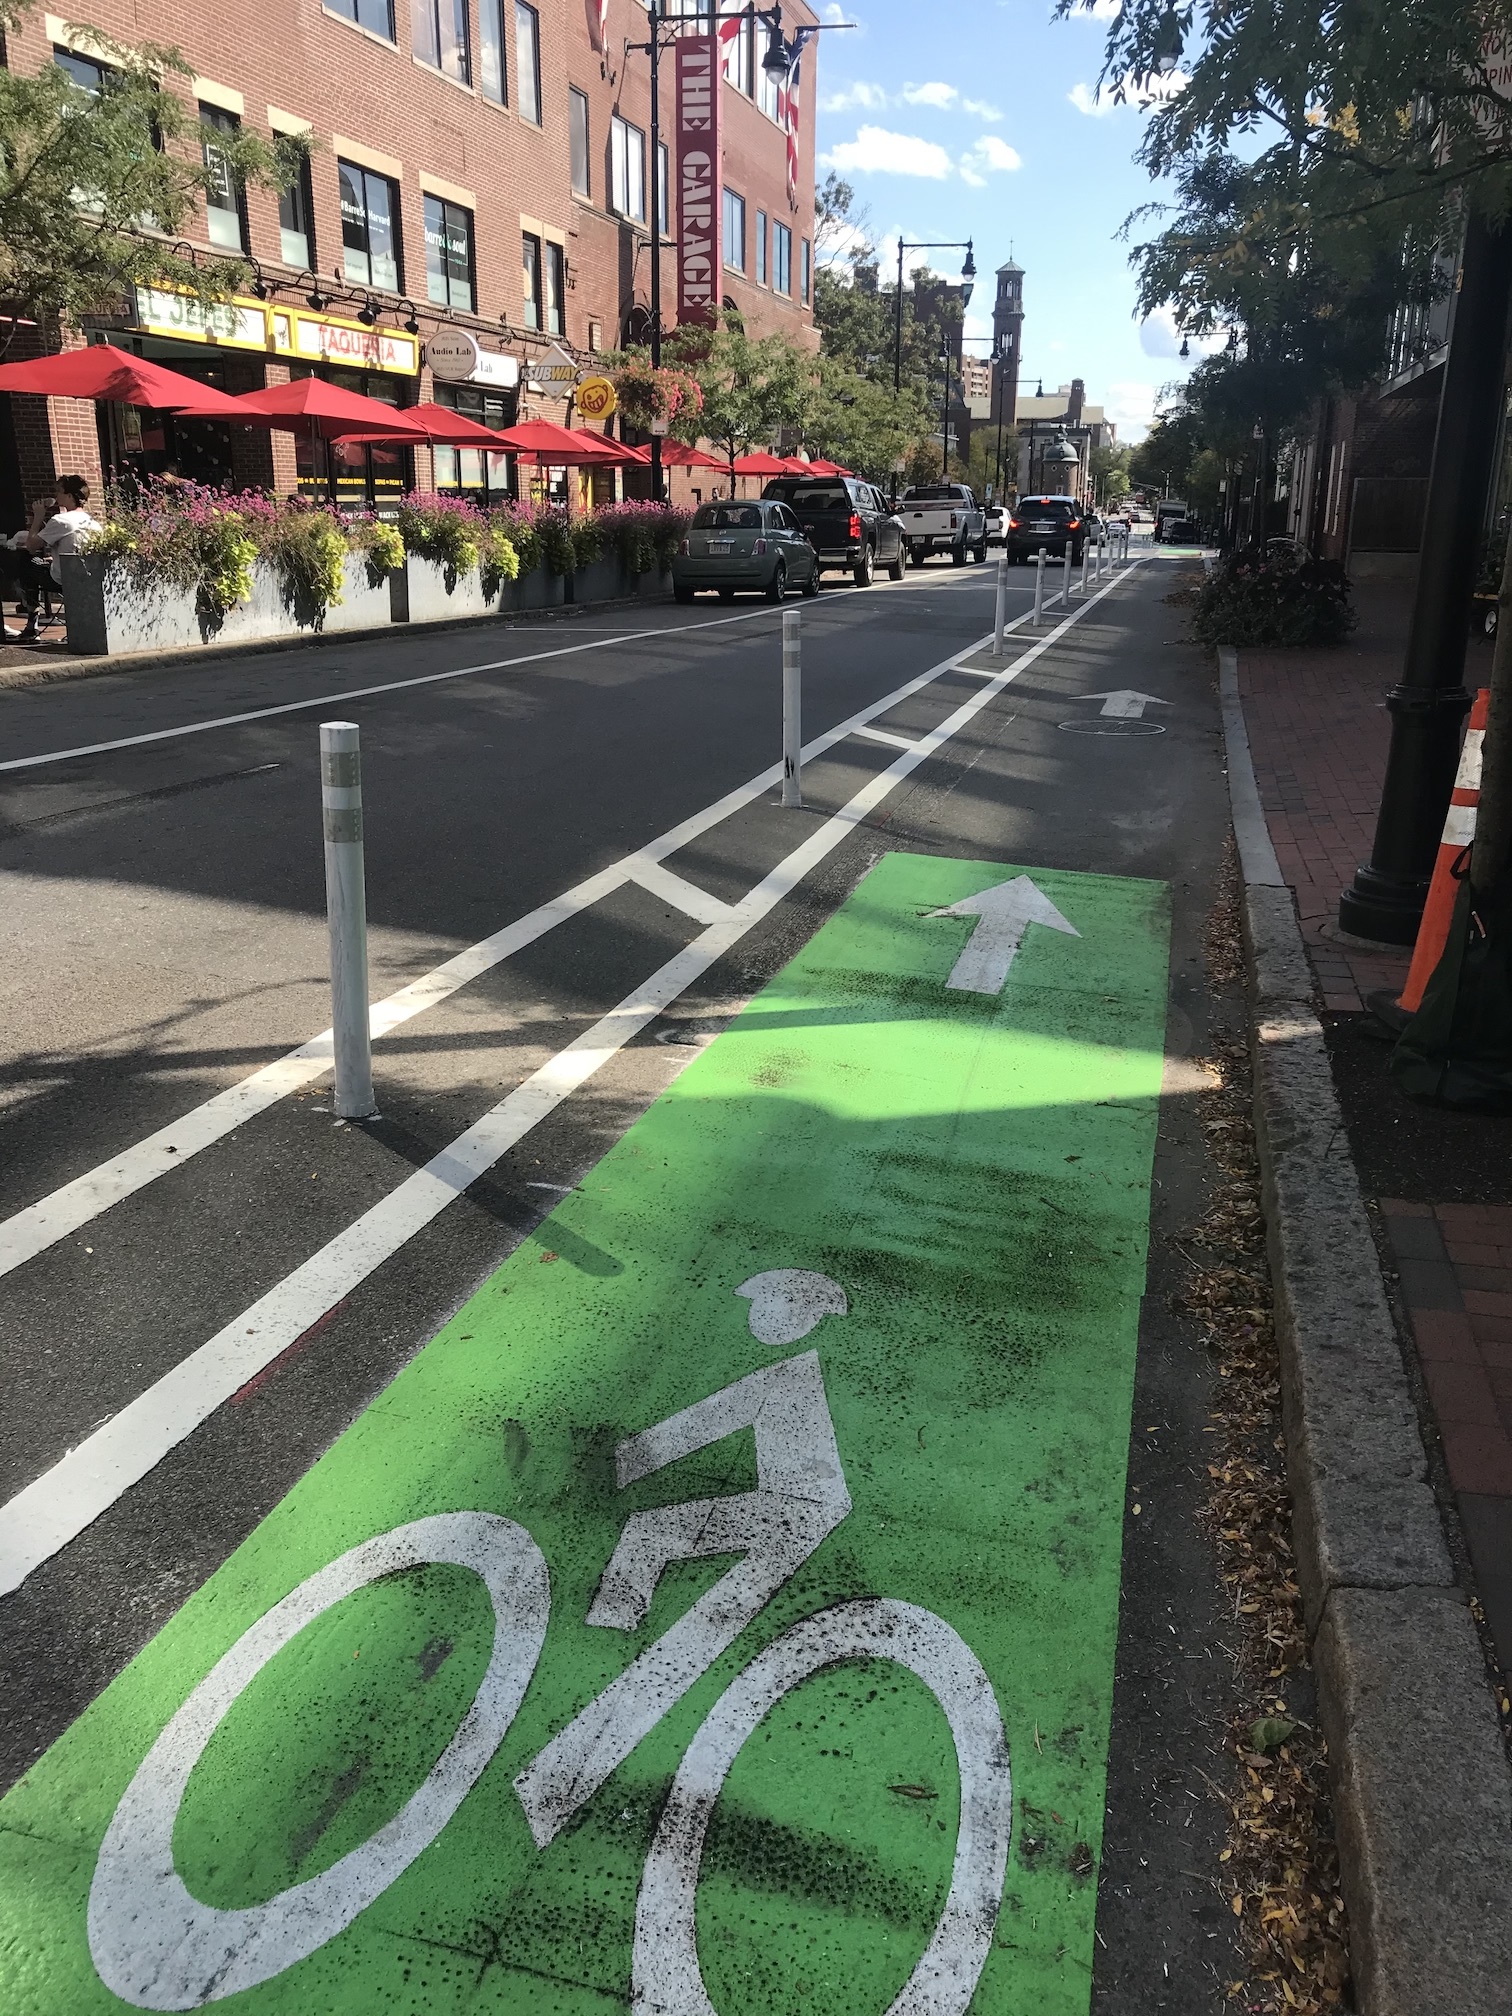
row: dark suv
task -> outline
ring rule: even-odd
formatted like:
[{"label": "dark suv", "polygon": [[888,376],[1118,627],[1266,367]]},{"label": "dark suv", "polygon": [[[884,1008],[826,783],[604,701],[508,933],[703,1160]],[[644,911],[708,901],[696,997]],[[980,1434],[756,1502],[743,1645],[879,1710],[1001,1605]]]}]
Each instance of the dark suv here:
[{"label": "dark suv", "polygon": [[1041,495],[1022,498],[1012,507],[1006,526],[1005,549],[1010,561],[1030,561],[1042,546],[1050,556],[1061,557],[1069,547],[1073,565],[1080,565],[1087,532],[1087,522],[1082,508],[1073,497],[1058,495]]},{"label": "dark suv", "polygon": [[869,586],[876,568],[886,567],[895,581],[903,578],[905,563],[902,522],[873,486],[855,477],[788,477],[775,478],[765,486],[763,497],[782,501],[792,510],[818,556],[820,569],[847,569],[858,586]]}]

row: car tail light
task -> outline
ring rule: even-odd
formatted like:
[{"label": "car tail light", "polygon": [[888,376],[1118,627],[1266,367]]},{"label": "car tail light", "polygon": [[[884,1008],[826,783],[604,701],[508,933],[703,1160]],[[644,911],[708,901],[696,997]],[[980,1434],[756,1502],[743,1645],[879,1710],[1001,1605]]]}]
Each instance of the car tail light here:
[{"label": "car tail light", "polygon": [[765,554],[767,550],[767,542],[764,537],[759,537],[754,541],[753,551],[756,556],[761,556]]},{"label": "car tail light", "polygon": [[1067,522],[1067,530],[1073,531],[1079,528],[1081,521],[1077,518],[1070,518]]},{"label": "car tail light", "polygon": [[862,536],[862,526],[860,517],[858,513],[852,512],[849,520],[847,537],[852,541],[859,540]]},{"label": "car tail light", "polygon": [[1010,517],[1007,522],[1009,528],[1014,530],[1021,529],[1021,520],[1015,517]]},{"label": "car tail light", "polygon": [[956,529],[958,521],[956,513],[952,512],[950,516],[950,527],[952,530]]},{"label": "car tail light", "polygon": [[690,556],[690,546],[688,538],[684,537],[679,543],[678,552],[681,556]]}]

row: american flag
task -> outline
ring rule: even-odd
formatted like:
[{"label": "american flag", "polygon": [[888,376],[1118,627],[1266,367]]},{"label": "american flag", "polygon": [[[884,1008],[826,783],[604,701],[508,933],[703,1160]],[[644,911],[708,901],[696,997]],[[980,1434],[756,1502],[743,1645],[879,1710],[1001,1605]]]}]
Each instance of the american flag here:
[{"label": "american flag", "polygon": [[788,192],[790,203],[796,200],[799,175],[798,147],[800,123],[800,91],[802,54],[807,43],[818,31],[813,27],[800,27],[796,32],[786,84],[778,93],[779,116],[786,136]]},{"label": "american flag", "polygon": [[734,14],[720,17],[717,33],[719,42],[723,45],[722,64],[723,74],[727,77],[733,77],[733,67],[737,60],[740,44],[741,32],[748,18],[743,10]]},{"label": "american flag", "polygon": [[609,5],[609,0],[597,0],[598,44],[601,54],[607,54],[607,25]]}]

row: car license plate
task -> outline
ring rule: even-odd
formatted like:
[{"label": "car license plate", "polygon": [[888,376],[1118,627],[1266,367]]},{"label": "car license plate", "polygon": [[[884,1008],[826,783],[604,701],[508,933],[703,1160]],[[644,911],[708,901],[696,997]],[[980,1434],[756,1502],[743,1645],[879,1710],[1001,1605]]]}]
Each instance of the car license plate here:
[{"label": "car license plate", "polygon": [[730,554],[733,550],[733,540],[709,540],[707,550],[710,555],[723,554]]},{"label": "car license plate", "polygon": [[1034,521],[1031,526],[1032,530],[1038,532],[1052,532],[1058,529],[1054,521]]}]

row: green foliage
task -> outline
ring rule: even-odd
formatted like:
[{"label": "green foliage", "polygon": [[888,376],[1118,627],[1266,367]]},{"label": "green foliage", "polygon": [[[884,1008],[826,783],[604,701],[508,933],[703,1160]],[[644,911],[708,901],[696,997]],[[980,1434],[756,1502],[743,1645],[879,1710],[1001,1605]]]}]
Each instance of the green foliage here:
[{"label": "green foliage", "polygon": [[1342,644],[1355,622],[1348,579],[1342,566],[1335,562],[1300,558],[1294,553],[1252,548],[1238,551],[1219,564],[1198,589],[1192,606],[1192,632],[1206,646],[1332,646]]},{"label": "green foliage", "polygon": [[1134,486],[1155,492],[1184,497],[1193,460],[1205,444],[1202,418],[1195,410],[1189,410],[1157,420],[1143,441],[1131,447],[1127,465],[1128,474]]},{"label": "green foliage", "polygon": [[696,439],[699,433],[723,448],[730,459],[776,442],[785,431],[802,434],[815,390],[818,362],[811,353],[781,334],[753,340],[734,317],[724,317],[715,331],[688,324],[669,333],[662,352],[671,364],[695,376],[702,392],[702,414],[674,417],[670,426],[679,439]]},{"label": "green foliage", "polygon": [[932,441],[920,439],[912,443],[905,458],[903,481],[905,485],[925,485],[940,482],[942,473],[942,459],[940,447]]},{"label": "green foliage", "polygon": [[479,536],[480,570],[484,594],[493,600],[505,584],[519,578],[520,561],[511,526],[492,513]]},{"label": "green foliage", "polygon": [[404,566],[406,550],[402,536],[397,528],[376,518],[362,517],[348,522],[348,536],[352,549],[363,554],[374,576],[396,571]]},{"label": "green foliage", "polygon": [[541,545],[542,562],[550,576],[564,576],[573,572],[574,560],[573,542],[567,519],[560,513],[555,511],[543,511],[537,515],[536,525]]},{"label": "green foliage", "polygon": [[408,552],[435,563],[457,578],[468,575],[479,566],[481,533],[485,522],[483,514],[467,500],[439,495],[415,493],[402,498],[397,513],[397,527]]},{"label": "green foliage", "polygon": [[584,513],[573,520],[571,531],[575,570],[592,565],[602,557],[604,541],[603,528],[597,516]]},{"label": "green foliage", "polygon": [[1131,449],[1125,444],[1094,447],[1089,451],[1088,464],[1096,495],[1101,499],[1112,501],[1126,494],[1130,488],[1129,468]]},{"label": "green foliage", "polygon": [[819,360],[818,387],[809,405],[804,427],[804,440],[813,455],[834,461],[868,479],[885,484],[910,445],[926,428],[928,423],[911,391],[896,399],[889,383],[883,384],[860,373],[841,358],[824,355]]},{"label": "green foliage", "polygon": [[[0,66],[0,295],[44,321],[112,310],[133,282],[176,287],[213,303],[246,283],[246,261],[218,258],[194,264],[173,247],[180,234],[201,235],[193,220],[213,173],[201,157],[199,119],[189,88],[193,70],[175,51],[148,43],[125,49],[92,30],[89,51],[110,69],[100,94],[86,92],[51,62],[33,75]],[[281,137],[270,143],[246,130],[216,137],[216,146],[234,177],[283,188],[295,177],[309,142]],[[11,4],[3,12],[12,23],[31,9]]]},{"label": "green foliage", "polygon": [[321,621],[327,608],[343,601],[344,565],[349,546],[348,530],[328,511],[320,509],[283,511],[268,527],[262,550],[278,570],[286,602],[306,620]]}]

